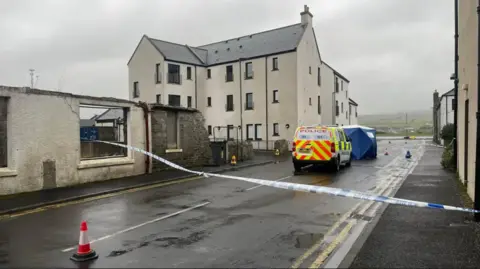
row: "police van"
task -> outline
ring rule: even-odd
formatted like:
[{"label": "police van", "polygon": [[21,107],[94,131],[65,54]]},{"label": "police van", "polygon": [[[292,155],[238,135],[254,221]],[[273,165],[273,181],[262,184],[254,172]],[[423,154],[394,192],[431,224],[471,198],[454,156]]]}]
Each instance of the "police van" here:
[{"label": "police van", "polygon": [[303,167],[309,165],[326,165],[335,172],[340,170],[341,166],[345,166],[349,167],[351,164],[351,151],[352,153],[351,140],[345,134],[344,130],[340,127],[336,126],[325,126],[319,125],[317,126],[301,126],[296,129],[292,145],[292,159],[295,171],[296,172],[300,172]]}]

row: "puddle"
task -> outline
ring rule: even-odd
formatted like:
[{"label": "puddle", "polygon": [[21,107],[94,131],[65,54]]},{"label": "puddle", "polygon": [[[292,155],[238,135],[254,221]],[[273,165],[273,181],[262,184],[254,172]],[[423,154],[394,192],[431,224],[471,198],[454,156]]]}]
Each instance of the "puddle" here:
[{"label": "puddle", "polygon": [[306,234],[297,236],[295,246],[297,248],[305,248],[307,249],[314,245],[315,243],[324,238],[324,234],[318,233],[320,234],[316,234],[310,233],[311,234]]}]

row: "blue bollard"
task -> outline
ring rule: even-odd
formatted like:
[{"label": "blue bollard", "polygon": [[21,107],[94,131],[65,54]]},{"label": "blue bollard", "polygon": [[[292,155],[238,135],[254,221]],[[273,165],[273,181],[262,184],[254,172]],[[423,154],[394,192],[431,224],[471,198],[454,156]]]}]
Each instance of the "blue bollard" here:
[{"label": "blue bollard", "polygon": [[412,156],[409,150],[407,150],[407,152],[405,156],[406,159],[410,159]]}]

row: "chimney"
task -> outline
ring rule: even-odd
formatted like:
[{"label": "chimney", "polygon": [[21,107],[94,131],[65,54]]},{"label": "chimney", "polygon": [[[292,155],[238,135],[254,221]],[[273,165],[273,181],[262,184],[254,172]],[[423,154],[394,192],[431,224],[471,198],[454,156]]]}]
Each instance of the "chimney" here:
[{"label": "chimney", "polygon": [[313,15],[310,13],[309,8],[307,5],[304,5],[304,11],[300,13],[301,17],[301,21],[302,25],[308,25],[312,26],[312,19]]},{"label": "chimney", "polygon": [[437,90],[435,90],[433,96],[433,138],[434,142],[439,143],[440,141],[440,132],[441,132],[439,124],[439,120],[440,116],[439,112],[437,108],[439,104],[439,94]]}]

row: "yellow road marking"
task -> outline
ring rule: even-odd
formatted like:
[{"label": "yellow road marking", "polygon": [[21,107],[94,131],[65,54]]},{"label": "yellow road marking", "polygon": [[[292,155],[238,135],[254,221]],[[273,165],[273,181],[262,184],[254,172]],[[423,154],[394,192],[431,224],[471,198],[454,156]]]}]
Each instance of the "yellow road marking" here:
[{"label": "yellow road marking", "polygon": [[[316,251],[319,249],[322,244],[324,240],[320,239],[306,252],[295,261],[295,263],[289,268],[295,269],[299,268],[300,265],[309,257]],[[366,203],[367,202],[359,202],[359,203],[346,213],[330,228],[326,234],[326,236],[328,236],[332,234],[334,230],[336,230],[340,225],[344,221],[358,208],[362,205]],[[344,231],[342,229],[342,231],[340,233]]]},{"label": "yellow road marking", "polygon": [[116,192],[97,196],[90,197],[78,200],[60,203],[44,206],[39,207],[34,209],[22,211],[22,212],[10,214],[0,215],[0,220],[4,219],[17,217],[29,214],[45,211],[49,209],[58,208],[70,205],[78,204],[107,198],[124,194],[129,193],[161,187],[192,181],[197,179],[204,178],[201,176],[194,176],[188,178],[167,182],[154,184],[152,185],[135,188],[130,189]]},{"label": "yellow road marking", "polygon": [[353,226],[353,222],[349,222],[347,225],[340,233],[335,239],[335,240],[331,242],[324,252],[321,253],[317,258],[309,267],[310,268],[319,268],[323,263],[329,256],[333,250],[335,250],[340,243],[344,240]]}]

